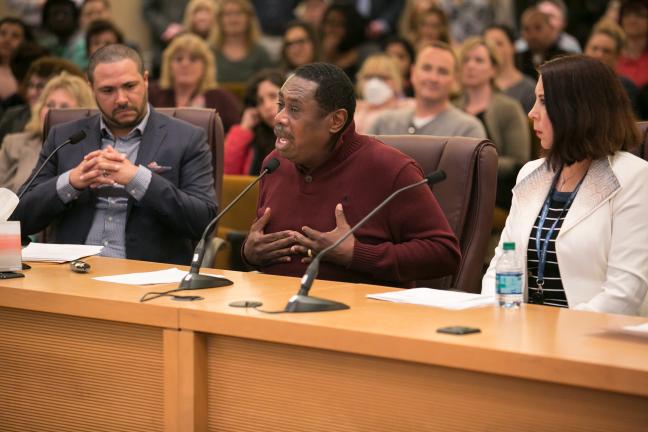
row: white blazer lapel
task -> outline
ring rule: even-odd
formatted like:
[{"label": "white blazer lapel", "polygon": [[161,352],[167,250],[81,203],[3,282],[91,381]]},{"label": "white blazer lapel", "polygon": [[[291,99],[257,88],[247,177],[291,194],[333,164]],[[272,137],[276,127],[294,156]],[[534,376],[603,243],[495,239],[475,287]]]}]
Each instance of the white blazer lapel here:
[{"label": "white blazer lapel", "polygon": [[612,198],[619,190],[620,184],[611,167],[608,158],[602,158],[592,162],[580,188],[566,216],[560,231],[559,236],[564,234],[606,202]]},{"label": "white blazer lapel", "polygon": [[529,226],[520,227],[520,234],[528,237],[540,211],[543,203],[551,187],[554,174],[548,167],[544,161],[542,164],[523,179],[514,187],[513,192],[515,193],[518,206],[519,220],[524,221]]}]

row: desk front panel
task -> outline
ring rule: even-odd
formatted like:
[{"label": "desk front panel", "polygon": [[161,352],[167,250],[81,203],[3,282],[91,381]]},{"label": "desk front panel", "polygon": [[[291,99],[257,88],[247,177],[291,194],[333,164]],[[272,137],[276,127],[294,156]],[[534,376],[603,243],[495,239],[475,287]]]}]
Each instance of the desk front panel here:
[{"label": "desk front panel", "polygon": [[37,431],[41,432],[90,431],[151,432],[164,430],[164,396],[163,333],[161,329],[147,326],[25,310],[0,307],[0,431]]}]

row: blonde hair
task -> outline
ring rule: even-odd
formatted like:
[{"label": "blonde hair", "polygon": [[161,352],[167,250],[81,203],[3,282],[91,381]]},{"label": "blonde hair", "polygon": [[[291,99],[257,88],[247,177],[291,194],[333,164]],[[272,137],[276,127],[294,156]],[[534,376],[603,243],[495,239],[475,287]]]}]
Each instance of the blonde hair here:
[{"label": "blonde hair", "polygon": [[496,50],[491,42],[480,36],[474,36],[466,39],[461,47],[459,54],[459,69],[463,68],[464,61],[469,52],[477,47],[482,46],[486,49],[490,60],[495,70],[495,76],[491,80],[491,85],[495,88],[495,77],[499,71],[501,63],[501,61]]},{"label": "blonde hair", "polygon": [[225,36],[223,31],[222,18],[223,10],[226,4],[235,4],[241,7],[243,12],[248,17],[248,27],[246,33],[246,41],[248,48],[257,43],[260,37],[260,25],[254,9],[249,0],[220,0],[217,8],[216,17],[216,24],[217,30],[214,42],[214,47],[219,50],[222,49]]},{"label": "blonde hair", "polygon": [[183,19],[183,27],[188,31],[193,32],[192,25],[193,17],[198,10],[205,9],[210,11],[214,18],[214,23],[211,27],[206,40],[208,44],[213,46],[216,39],[218,28],[216,24],[217,20],[217,7],[216,0],[190,0],[185,9]]},{"label": "blonde hair", "polygon": [[611,20],[607,19],[602,19],[595,25],[589,37],[587,43],[594,35],[599,34],[606,35],[614,41],[616,45],[615,55],[619,55],[625,46],[626,42],[626,38],[624,30],[615,22]]},{"label": "blonde hair", "polygon": [[95,108],[96,104],[92,90],[87,81],[77,76],[64,72],[49,80],[38,99],[32,108],[30,119],[25,127],[25,132],[31,132],[38,135],[42,135],[42,130],[40,122],[40,112],[45,105],[47,100],[52,93],[57,90],[64,90],[76,100],[77,107],[88,108]]},{"label": "blonde hair", "polygon": [[379,70],[381,74],[387,74],[395,85],[397,94],[401,93],[403,89],[403,81],[396,61],[390,56],[386,54],[380,53],[369,56],[363,63],[356,76],[356,91],[358,95],[362,95],[362,85],[367,76],[372,75]]},{"label": "blonde hair", "polygon": [[168,89],[174,87],[174,81],[171,72],[171,63],[175,55],[180,51],[186,51],[190,54],[199,56],[204,63],[205,69],[197,88],[197,93],[202,93],[206,91],[217,87],[216,74],[216,61],[213,53],[205,41],[197,35],[190,33],[185,33],[175,37],[169,46],[164,50],[163,55],[161,69],[161,74],[159,84],[162,89]]}]

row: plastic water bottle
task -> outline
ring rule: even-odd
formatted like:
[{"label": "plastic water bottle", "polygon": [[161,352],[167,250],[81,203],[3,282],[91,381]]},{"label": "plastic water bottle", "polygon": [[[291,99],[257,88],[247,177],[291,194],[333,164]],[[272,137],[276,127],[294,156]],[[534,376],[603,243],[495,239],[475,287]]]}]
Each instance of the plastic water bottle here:
[{"label": "plastic water bottle", "polygon": [[523,300],[522,288],[523,284],[524,265],[521,258],[516,252],[514,242],[505,242],[503,245],[504,252],[498,261],[496,267],[496,291],[497,301],[500,307],[509,308],[518,308]]}]

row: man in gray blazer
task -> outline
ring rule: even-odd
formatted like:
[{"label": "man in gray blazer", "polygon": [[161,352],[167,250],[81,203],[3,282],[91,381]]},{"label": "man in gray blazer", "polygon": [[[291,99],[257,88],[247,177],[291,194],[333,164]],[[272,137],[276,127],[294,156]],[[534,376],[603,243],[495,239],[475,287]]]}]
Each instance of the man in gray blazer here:
[{"label": "man in gray blazer", "polygon": [[194,243],[217,210],[214,189],[211,158],[205,131],[182,121],[155,112],[147,103],[148,72],[144,71],[141,58],[134,50],[123,45],[109,45],[96,52],[90,60],[88,77],[101,113],[95,116],[59,125],[51,130],[39,158],[38,167],[67,137],[84,130],[87,136],[77,144],[64,147],[50,160],[23,197],[11,219],[21,221],[23,234],[33,234],[51,225],[53,230],[51,242],[103,245],[102,255],[125,258],[183,264],[190,263]]}]

